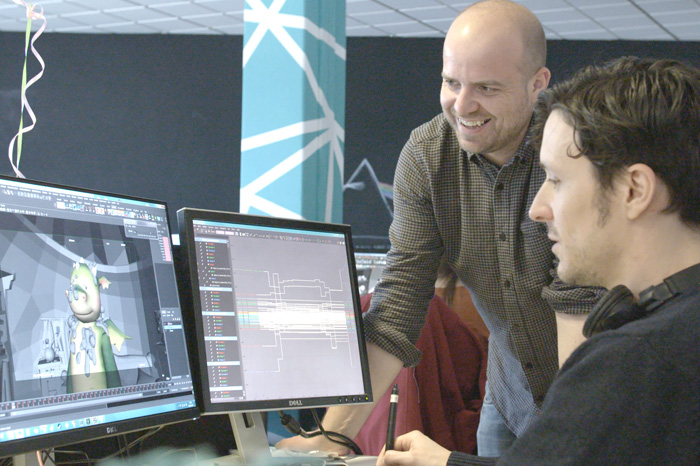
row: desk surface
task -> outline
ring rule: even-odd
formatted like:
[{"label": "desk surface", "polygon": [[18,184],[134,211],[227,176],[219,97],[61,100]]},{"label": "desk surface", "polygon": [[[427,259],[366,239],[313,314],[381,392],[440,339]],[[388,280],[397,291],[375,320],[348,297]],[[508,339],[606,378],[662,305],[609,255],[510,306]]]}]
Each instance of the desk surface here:
[{"label": "desk surface", "polygon": [[325,464],[331,465],[335,465],[360,466],[376,466],[377,457],[375,456],[362,455],[360,456],[349,457],[338,461],[329,461]]},{"label": "desk surface", "polygon": [[[364,455],[347,457],[332,459],[310,455],[305,455],[301,454],[297,456],[272,456],[268,458],[262,458],[250,463],[256,466],[375,466],[377,457]],[[195,466],[243,466],[247,464],[242,461],[240,456],[234,454],[226,456],[209,459],[197,462]]]}]

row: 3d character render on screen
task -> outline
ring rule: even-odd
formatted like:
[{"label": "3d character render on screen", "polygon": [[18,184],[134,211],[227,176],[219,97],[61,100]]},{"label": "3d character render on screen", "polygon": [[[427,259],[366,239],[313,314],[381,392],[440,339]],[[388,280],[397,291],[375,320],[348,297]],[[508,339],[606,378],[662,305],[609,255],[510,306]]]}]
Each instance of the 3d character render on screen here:
[{"label": "3d character render on screen", "polygon": [[119,353],[125,340],[130,338],[121,331],[112,320],[106,317],[101,301],[101,290],[107,290],[111,282],[104,276],[98,278],[96,265],[89,267],[81,257],[80,262],[75,263],[70,275],[70,286],[66,293],[72,314],[68,319],[69,341],[70,355],[67,374],[67,393],[117,387],[121,385],[112,347]]},{"label": "3d character render on screen", "polygon": [[[140,282],[136,277],[147,277],[153,274],[149,248],[138,244],[141,240],[125,237],[118,227],[101,226],[102,239],[84,237],[92,226],[85,224],[85,231],[61,232],[66,225],[72,229],[76,227],[59,219],[36,219],[0,214],[9,221],[0,231],[0,245],[5,244],[8,248],[2,256],[9,263],[23,263],[25,268],[13,270],[12,288],[7,291],[9,316],[18,316],[14,321],[12,344],[8,349],[15,365],[16,374],[32,369],[14,382],[20,393],[33,393],[40,384],[42,394],[47,395],[75,393],[106,389],[167,378],[158,362],[164,359],[161,327],[151,290],[133,288]],[[39,240],[44,242],[44,248],[20,247],[23,241],[28,244]],[[155,309],[143,309],[151,301]],[[33,251],[42,251],[38,257],[33,257]],[[21,261],[16,260],[15,255],[25,256]],[[149,345],[155,339],[162,344]],[[133,325],[139,319],[143,325]],[[145,330],[153,335],[142,335]]]}]

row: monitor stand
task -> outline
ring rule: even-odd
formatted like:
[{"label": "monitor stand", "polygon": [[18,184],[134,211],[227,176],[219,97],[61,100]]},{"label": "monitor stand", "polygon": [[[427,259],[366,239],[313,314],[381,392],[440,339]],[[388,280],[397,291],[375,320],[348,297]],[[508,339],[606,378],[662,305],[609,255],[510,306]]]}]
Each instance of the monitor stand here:
[{"label": "monitor stand", "polygon": [[250,464],[265,461],[272,457],[265,427],[260,412],[254,412],[250,413],[229,413],[232,428],[237,449],[234,455],[238,457],[242,463]]},{"label": "monitor stand", "polygon": [[230,455],[225,456],[204,462],[207,465],[218,466],[257,464],[267,464],[272,458],[270,447],[267,439],[267,435],[263,421],[262,416],[260,412],[245,413],[229,413],[229,417],[236,445],[236,450],[232,450]]},{"label": "monitor stand", "polygon": [[308,466],[322,466],[326,462],[321,458],[303,455],[287,457],[273,455],[260,411],[251,413],[229,413],[230,420],[237,449],[229,455],[206,461],[203,466],[257,465],[274,466],[297,466],[301,464]]},{"label": "monitor stand", "polygon": [[228,413],[237,449],[232,451],[230,455],[225,456],[198,463],[197,466],[241,466],[245,465],[282,466],[334,466],[339,465],[348,466],[374,466],[377,461],[377,456],[359,456],[348,458],[338,462],[313,455],[278,456],[274,455],[267,439],[267,435],[260,411],[251,413]]}]

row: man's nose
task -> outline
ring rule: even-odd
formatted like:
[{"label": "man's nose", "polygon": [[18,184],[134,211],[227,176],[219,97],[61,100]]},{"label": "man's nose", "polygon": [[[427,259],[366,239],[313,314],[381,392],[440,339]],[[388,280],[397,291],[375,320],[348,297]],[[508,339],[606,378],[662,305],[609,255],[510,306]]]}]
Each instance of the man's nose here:
[{"label": "man's nose", "polygon": [[539,190],[533,201],[528,213],[531,219],[538,222],[546,222],[552,219],[553,215],[548,203],[546,200],[547,196],[547,189],[545,184]]},{"label": "man's nose", "polygon": [[479,103],[475,98],[473,91],[466,87],[462,88],[457,96],[455,103],[455,110],[458,115],[467,115],[473,113],[477,111],[479,107]]}]

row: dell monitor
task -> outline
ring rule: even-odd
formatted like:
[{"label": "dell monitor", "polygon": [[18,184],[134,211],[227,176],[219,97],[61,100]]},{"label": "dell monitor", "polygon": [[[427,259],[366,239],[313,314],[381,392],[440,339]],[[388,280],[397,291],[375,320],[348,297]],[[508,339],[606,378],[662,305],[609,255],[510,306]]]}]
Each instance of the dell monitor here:
[{"label": "dell monitor", "polygon": [[355,252],[355,258],[358,281],[360,296],[364,296],[373,292],[380,279],[387,262],[387,254],[376,252]]},{"label": "dell monitor", "polygon": [[239,458],[246,462],[271,454],[259,414],[263,411],[296,408],[326,407],[331,405],[369,403],[372,398],[350,228],[345,225],[184,208],[178,211],[180,238],[187,260],[193,312],[194,346],[191,350],[198,372],[195,378],[196,391],[203,414],[230,413]]},{"label": "dell monitor", "polygon": [[175,273],[166,206],[163,202],[0,176],[0,273],[2,284],[0,295],[0,456],[12,456],[199,417],[188,358]]}]

